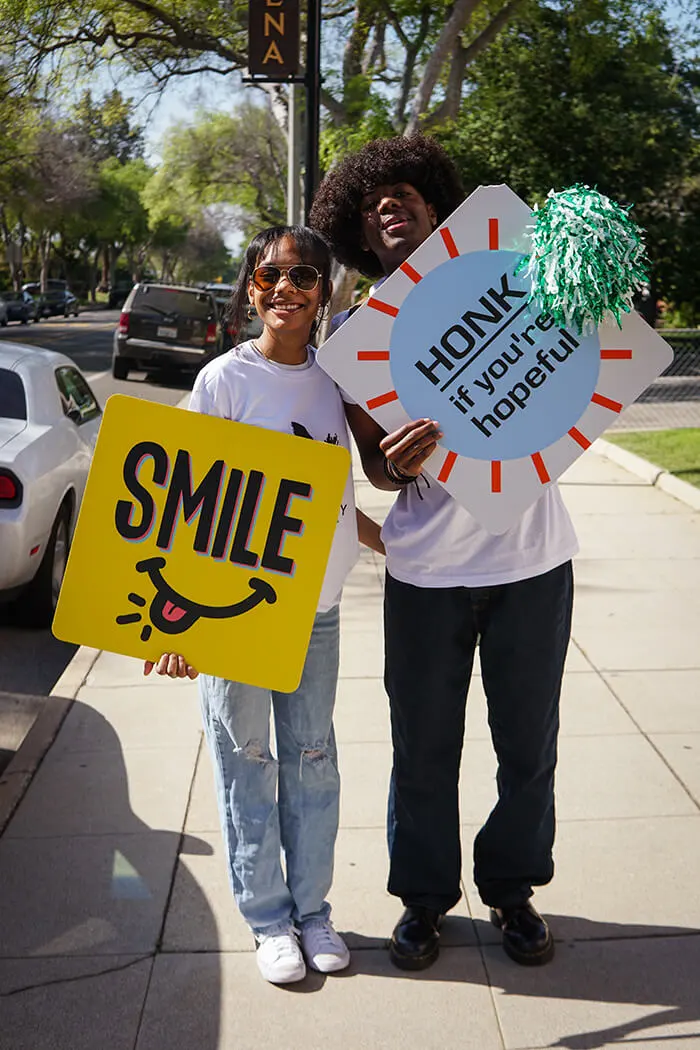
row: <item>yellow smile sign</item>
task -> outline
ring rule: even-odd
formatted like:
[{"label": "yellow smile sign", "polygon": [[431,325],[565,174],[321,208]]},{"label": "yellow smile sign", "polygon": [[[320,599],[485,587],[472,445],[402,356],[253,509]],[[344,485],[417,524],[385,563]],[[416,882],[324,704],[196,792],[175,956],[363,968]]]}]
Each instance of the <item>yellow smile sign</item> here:
[{"label": "yellow smile sign", "polygon": [[107,404],[52,629],[58,638],[154,661],[164,652],[178,651],[199,671],[277,690],[292,692],[299,683],[350,462],[346,449],[115,394]]}]

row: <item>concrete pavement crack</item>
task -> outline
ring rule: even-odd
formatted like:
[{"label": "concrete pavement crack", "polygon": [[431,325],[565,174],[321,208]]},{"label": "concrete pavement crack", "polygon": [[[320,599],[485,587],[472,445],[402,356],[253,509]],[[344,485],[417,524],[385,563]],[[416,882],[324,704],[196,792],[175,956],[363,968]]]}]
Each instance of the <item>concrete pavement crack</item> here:
[{"label": "concrete pavement crack", "polygon": [[[30,991],[57,985],[72,984],[113,973],[121,972],[150,959],[155,959],[156,952],[151,952],[116,966],[108,966],[103,969],[70,977],[59,978],[38,982],[13,989],[7,992],[0,992],[0,999],[9,998]],[[38,961],[34,959],[30,961]]]}]

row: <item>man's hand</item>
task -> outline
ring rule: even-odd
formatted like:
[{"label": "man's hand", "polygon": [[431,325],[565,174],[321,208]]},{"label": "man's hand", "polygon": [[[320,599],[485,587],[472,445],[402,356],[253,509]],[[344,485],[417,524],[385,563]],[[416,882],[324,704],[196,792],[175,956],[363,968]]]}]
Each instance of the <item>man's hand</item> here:
[{"label": "man's hand", "polygon": [[424,463],[435,450],[438,441],[443,435],[437,421],[425,418],[407,423],[395,431],[387,435],[379,442],[379,446],[388,461],[393,464],[403,475],[417,477],[421,472]]},{"label": "man's hand", "polygon": [[189,678],[193,680],[197,678],[199,673],[195,668],[188,664],[183,656],[175,653],[164,653],[156,663],[148,660],[144,662],[144,675],[147,676],[155,669],[157,674],[174,678]]}]

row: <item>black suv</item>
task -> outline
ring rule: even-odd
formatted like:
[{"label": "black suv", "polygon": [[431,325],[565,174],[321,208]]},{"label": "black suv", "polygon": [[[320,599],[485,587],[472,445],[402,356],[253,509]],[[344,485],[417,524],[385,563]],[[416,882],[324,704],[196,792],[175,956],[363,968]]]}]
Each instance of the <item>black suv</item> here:
[{"label": "black suv", "polygon": [[115,379],[127,379],[130,370],[181,369],[197,368],[222,351],[222,340],[215,301],[211,292],[194,287],[140,283],[134,286],[124,305],[114,337],[112,372]]},{"label": "black suv", "polygon": [[66,318],[71,314],[77,317],[79,312],[79,301],[68,289],[50,289],[44,293],[40,293],[37,303],[37,319],[60,315]]}]

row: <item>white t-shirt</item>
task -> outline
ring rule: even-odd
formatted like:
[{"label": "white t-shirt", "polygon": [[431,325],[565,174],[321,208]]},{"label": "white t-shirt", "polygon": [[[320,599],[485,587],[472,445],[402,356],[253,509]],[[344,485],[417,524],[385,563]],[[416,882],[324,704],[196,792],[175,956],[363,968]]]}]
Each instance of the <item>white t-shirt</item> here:
[{"label": "white t-shirt", "polygon": [[488,532],[435,481],[424,477],[413,483],[400,492],[384,523],[382,537],[387,553],[387,569],[394,579],[417,586],[442,588],[455,586],[478,587],[500,585],[540,575],[566,562],[577,552],[578,544],[572,523],[556,485],[549,487],[539,500],[525,511],[517,524],[503,534],[495,535]]},{"label": "white t-shirt", "polygon": [[[198,375],[188,404],[191,410],[280,432],[326,441],[350,449],[343,404],[338,389],[328,375],[317,365],[314,348],[307,346],[307,361],[299,365],[287,365],[267,360],[248,340],[211,361]],[[327,611],[339,602],[345,578],[357,559],[359,551],[352,475],[350,471],[346,484],[337,525],[318,606],[319,613]]]},{"label": "white t-shirt", "polygon": [[[549,486],[539,500],[525,511],[517,524],[501,535],[488,533],[437,481],[424,477],[401,490],[385,521],[381,534],[386,550],[387,569],[394,579],[416,586],[444,588],[455,586],[478,587],[505,584],[543,574],[571,559],[577,553],[578,545],[573,525],[556,484]],[[331,320],[331,334],[348,318],[350,311],[343,311]]]}]

